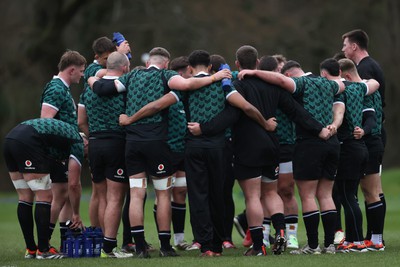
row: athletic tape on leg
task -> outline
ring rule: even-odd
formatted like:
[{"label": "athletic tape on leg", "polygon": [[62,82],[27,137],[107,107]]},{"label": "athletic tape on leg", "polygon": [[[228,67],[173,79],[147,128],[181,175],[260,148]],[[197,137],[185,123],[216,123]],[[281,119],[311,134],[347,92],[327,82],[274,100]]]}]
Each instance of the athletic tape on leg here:
[{"label": "athletic tape on leg", "polygon": [[152,181],[153,181],[154,189],[159,190],[166,190],[172,187],[173,185],[173,180],[174,180],[172,176],[169,176],[169,177],[158,179],[153,178]]},{"label": "athletic tape on leg", "polygon": [[51,185],[50,174],[48,174],[38,179],[34,179],[27,182],[27,183],[29,187],[32,191],[44,190],[48,190],[51,189]]},{"label": "athletic tape on leg", "polygon": [[177,177],[174,179],[173,186],[176,187],[186,187],[187,185],[186,181],[186,177]]},{"label": "athletic tape on leg", "polygon": [[129,180],[130,188],[147,188],[147,178],[130,178]]},{"label": "athletic tape on leg", "polygon": [[279,164],[279,173],[282,174],[293,173],[293,165],[291,160],[290,162],[286,162],[282,163]]},{"label": "athletic tape on leg", "polygon": [[20,179],[18,180],[12,180],[12,182],[14,185],[15,189],[26,189],[30,188],[26,181],[24,179]]},{"label": "athletic tape on leg", "polygon": [[268,177],[264,176],[261,177],[261,182],[264,183],[272,183],[277,181],[277,179],[272,179]]}]

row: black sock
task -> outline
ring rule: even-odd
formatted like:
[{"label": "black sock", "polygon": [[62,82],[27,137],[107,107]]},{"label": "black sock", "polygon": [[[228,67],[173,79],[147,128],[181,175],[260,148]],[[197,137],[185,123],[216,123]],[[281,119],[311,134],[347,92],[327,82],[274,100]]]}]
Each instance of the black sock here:
[{"label": "black sock", "polygon": [[141,252],[146,250],[145,240],[144,237],[144,226],[142,225],[137,226],[131,227],[131,234],[134,239],[136,246],[136,253]]},{"label": "black sock", "polygon": [[123,208],[122,214],[123,232],[123,243],[122,245],[124,246],[128,244],[132,243],[132,238],[130,224],[129,216],[130,196],[129,191],[126,195],[125,202]]},{"label": "black sock", "polygon": [[156,226],[157,232],[159,231],[158,223],[157,218],[157,206],[158,205],[154,204],[153,209],[153,213]]},{"label": "black sock", "polygon": [[327,247],[331,244],[334,244],[334,238],[336,225],[337,211],[335,210],[329,210],[321,212],[321,218],[324,230],[324,246]]},{"label": "black sock", "polygon": [[271,225],[271,218],[267,217],[264,217],[263,220],[263,225],[267,224],[265,225]]},{"label": "black sock", "polygon": [[379,195],[380,199],[382,202],[384,208],[383,211],[383,220],[382,233],[383,235],[384,225],[386,213],[386,202],[385,198],[384,193],[380,193]]},{"label": "black sock", "polygon": [[173,230],[175,234],[180,233],[184,233],[185,220],[186,210],[186,204],[181,204],[173,202],[171,203],[172,213],[172,220]]},{"label": "black sock", "polygon": [[246,214],[246,210],[244,210],[241,214],[237,215],[238,219],[238,220],[244,231],[246,234],[246,230],[248,229],[248,226]]},{"label": "black sock", "polygon": [[112,252],[112,251],[116,246],[117,248],[117,240],[116,238],[112,238],[106,237],[104,235],[103,242],[103,248],[104,252],[108,253]]},{"label": "black sock", "polygon": [[161,249],[168,250],[170,250],[172,248],[170,244],[171,234],[171,232],[169,231],[160,231],[158,234],[159,239],[160,241]]},{"label": "black sock", "polygon": [[68,226],[66,226],[66,222],[60,222],[59,225],[60,231],[60,235],[61,243],[62,245],[64,240],[65,242],[66,238],[66,233],[68,229]]},{"label": "black sock", "polygon": [[38,248],[40,252],[47,251],[49,248],[49,227],[50,219],[51,207],[51,203],[47,202],[36,202],[35,209],[35,219],[37,231],[38,241]]},{"label": "black sock", "polygon": [[368,206],[367,202],[364,201],[365,208],[366,220],[367,229],[366,233],[365,240],[370,240],[371,238],[371,222],[372,224],[371,220],[370,213],[368,210]]},{"label": "black sock", "polygon": [[280,234],[280,230],[285,230],[285,225],[284,214],[282,213],[277,213],[273,215],[272,214],[271,219],[272,223],[274,228],[276,232],[276,233]]},{"label": "black sock", "polygon": [[285,221],[285,225],[288,224],[297,224],[298,222],[298,215],[296,214],[292,214],[285,216],[284,221]]},{"label": "black sock", "polygon": [[367,205],[367,209],[366,211],[368,215],[369,213],[370,218],[370,222],[371,234],[381,234],[383,233],[384,217],[384,204],[380,201],[373,203]]},{"label": "black sock", "polygon": [[318,247],[318,230],[320,218],[320,214],[318,210],[314,211],[303,213],[303,218],[307,234],[308,242],[308,244],[310,248],[314,249]]},{"label": "black sock", "polygon": [[263,227],[261,226],[253,226],[249,227],[250,232],[253,242],[253,249],[256,250],[260,250],[263,244]]},{"label": "black sock", "polygon": [[19,222],[24,238],[26,244],[26,248],[27,248],[32,251],[34,251],[37,249],[36,244],[34,238],[34,231],[33,210],[33,203],[22,201],[20,200],[18,204],[17,210],[17,214]]}]

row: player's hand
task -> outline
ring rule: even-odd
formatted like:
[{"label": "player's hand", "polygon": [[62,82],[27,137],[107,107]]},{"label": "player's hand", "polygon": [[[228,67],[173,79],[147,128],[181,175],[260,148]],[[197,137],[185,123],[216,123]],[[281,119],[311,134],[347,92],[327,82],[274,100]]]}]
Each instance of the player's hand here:
[{"label": "player's hand", "polygon": [[188,126],[187,126],[190,132],[191,133],[196,136],[198,136],[202,134],[201,127],[200,129],[200,124],[196,122],[188,122]]},{"label": "player's hand", "polygon": [[71,229],[82,229],[84,230],[85,228],[79,214],[73,214],[71,221],[73,223],[68,227]]},{"label": "player's hand", "polygon": [[241,70],[238,74],[238,79],[241,80],[247,75],[251,76],[254,75],[255,71],[253,70],[249,70],[245,69],[247,70]]},{"label": "player's hand", "polygon": [[318,136],[320,136],[318,137],[324,140],[328,140],[332,135],[330,130],[326,127],[324,127],[320,132]]},{"label": "player's hand", "polygon": [[224,69],[219,71],[214,74],[213,75],[216,81],[222,80],[222,79],[226,78],[231,79],[232,77],[231,71],[228,69]]},{"label": "player's hand", "polygon": [[326,128],[330,131],[331,135],[332,136],[336,134],[337,133],[337,129],[336,125],[332,124],[330,126],[329,124]]},{"label": "player's hand", "polygon": [[125,114],[120,114],[119,119],[119,125],[124,126],[128,125],[130,124],[129,119],[129,117]]},{"label": "player's hand", "polygon": [[275,117],[272,117],[267,120],[266,119],[265,125],[265,129],[270,132],[274,132],[275,131],[278,124]]},{"label": "player's hand", "polygon": [[123,41],[117,48],[117,51],[123,54],[126,54],[131,52],[131,49],[128,41],[127,40]]},{"label": "player's hand", "polygon": [[355,139],[361,139],[364,135],[365,133],[363,129],[357,126],[354,128],[353,135]]}]

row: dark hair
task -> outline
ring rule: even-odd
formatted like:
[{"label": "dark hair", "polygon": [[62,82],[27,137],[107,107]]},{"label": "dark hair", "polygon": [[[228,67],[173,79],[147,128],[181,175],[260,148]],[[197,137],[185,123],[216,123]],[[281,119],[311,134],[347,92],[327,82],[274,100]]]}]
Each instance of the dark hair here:
[{"label": "dark hair", "polygon": [[86,65],[86,60],[79,52],[70,50],[67,50],[62,56],[58,64],[58,67],[59,71],[63,71],[70,66],[81,66]]},{"label": "dark hair", "polygon": [[327,58],[329,59],[326,59],[320,63],[320,69],[322,70],[326,70],[330,75],[335,76],[339,76],[340,70],[339,72],[340,68],[338,61],[332,58]]},{"label": "dark hair", "polygon": [[176,71],[186,68],[189,64],[189,61],[187,56],[182,56],[180,57],[174,58],[174,59],[170,61],[169,65],[169,69]]},{"label": "dark hair", "polygon": [[207,51],[203,50],[194,50],[189,56],[188,58],[190,66],[195,67],[200,65],[203,66],[209,66],[210,64],[210,55]]},{"label": "dark hair", "polygon": [[284,65],[281,70],[282,75],[283,74],[287,71],[292,68],[300,68],[301,70],[301,66],[299,62],[298,64],[298,62],[293,60],[288,60],[290,61],[287,61]]},{"label": "dark hair", "polygon": [[332,58],[338,61],[341,59],[346,58],[344,52],[341,51],[334,54],[336,55],[332,56],[334,57]]},{"label": "dark hair", "polygon": [[286,57],[281,54],[276,54],[272,56],[278,61],[278,64],[282,63],[286,63],[287,61]]},{"label": "dark hair", "polygon": [[278,65],[279,64],[277,58],[273,56],[262,56],[260,59],[259,66],[257,67],[261,70],[271,71],[275,71],[277,69]]},{"label": "dark hair", "polygon": [[212,65],[211,70],[211,72],[218,72],[221,65],[222,64],[226,64],[226,60],[220,55],[215,54],[210,56],[210,64]]},{"label": "dark hair", "polygon": [[348,32],[342,35],[342,39],[348,38],[349,42],[351,43],[355,43],[361,48],[366,50],[367,49],[368,49],[369,38],[366,32],[360,29],[356,29]]},{"label": "dark hair", "polygon": [[253,47],[248,45],[244,45],[237,50],[236,54],[236,58],[238,61],[242,69],[255,69],[257,64],[258,54],[257,50]]},{"label": "dark hair", "polygon": [[101,55],[107,52],[111,53],[115,51],[116,51],[116,47],[114,43],[107,37],[101,37],[93,41],[92,48],[93,52],[97,55]]}]

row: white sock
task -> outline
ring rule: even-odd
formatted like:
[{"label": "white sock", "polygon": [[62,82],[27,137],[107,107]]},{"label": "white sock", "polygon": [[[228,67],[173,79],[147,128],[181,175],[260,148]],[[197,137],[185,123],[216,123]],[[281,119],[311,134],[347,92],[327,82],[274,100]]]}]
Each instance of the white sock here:
[{"label": "white sock", "polygon": [[184,233],[176,233],[178,234],[174,234],[174,244],[177,245],[183,242],[184,238]]},{"label": "white sock", "polygon": [[382,234],[372,234],[371,237],[371,241],[373,244],[377,244],[378,245],[382,243]]},{"label": "white sock", "polygon": [[269,245],[269,239],[270,229],[272,227],[268,224],[263,224],[263,238]]},{"label": "white sock", "polygon": [[297,235],[298,223],[294,223],[292,224],[288,224],[284,225],[286,226],[286,236],[288,236],[292,235],[296,237],[297,237]]}]

